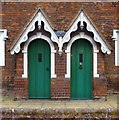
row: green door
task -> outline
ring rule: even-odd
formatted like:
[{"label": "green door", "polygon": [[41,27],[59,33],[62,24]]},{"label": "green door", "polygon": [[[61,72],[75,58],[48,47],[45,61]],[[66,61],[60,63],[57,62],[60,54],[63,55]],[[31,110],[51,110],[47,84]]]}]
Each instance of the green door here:
[{"label": "green door", "polygon": [[81,39],[79,40],[78,40],[72,44],[71,51],[71,99],[92,99],[92,45],[87,40]]},{"label": "green door", "polygon": [[49,44],[45,41],[41,39],[37,39],[39,40],[34,40],[34,41],[30,43],[28,50],[28,67],[29,83],[29,98],[50,98],[50,49]]}]

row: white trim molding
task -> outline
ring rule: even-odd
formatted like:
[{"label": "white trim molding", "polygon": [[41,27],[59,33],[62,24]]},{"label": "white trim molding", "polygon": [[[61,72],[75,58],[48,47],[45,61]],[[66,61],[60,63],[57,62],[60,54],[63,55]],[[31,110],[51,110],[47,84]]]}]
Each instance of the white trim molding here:
[{"label": "white trim molding", "polygon": [[76,31],[78,28],[78,24],[80,21],[80,28],[83,29],[84,25],[84,21],[87,25],[86,29],[94,34],[94,38],[92,38],[96,41],[94,42],[99,42],[101,45],[101,49],[103,53],[105,53],[110,54],[111,52],[111,51],[106,44],[103,39],[99,34],[84,12],[82,10],[80,13],[76,20],[75,20],[73,24],[63,37],[59,37],[59,39],[56,34],[53,30],[51,26],[49,24],[47,20],[40,10],[35,14],[35,15],[28,26],[27,27],[22,34],[21,34],[19,39],[18,40],[12,48],[11,50],[11,54],[18,53],[20,52],[20,47],[21,43],[26,42],[28,39],[28,33],[34,30],[35,28],[35,23],[38,22],[38,27],[40,30],[41,26],[41,21],[44,22],[44,29],[49,32],[50,32],[51,36],[51,39],[52,41],[57,43],[59,48],[59,53],[62,53],[62,48],[64,43],[68,42],[71,38],[70,37],[71,32]]},{"label": "white trim molding", "polygon": [[42,33],[37,33],[37,34],[33,36],[28,39],[24,46],[24,49],[22,50],[23,56],[23,73],[22,77],[25,78],[29,77],[28,76],[28,47],[30,43],[34,40],[39,39],[39,40],[42,39],[46,41],[47,41],[50,46],[51,52],[51,78],[56,78],[55,69],[55,55],[56,51],[54,47],[53,43],[50,39],[49,37],[48,39],[48,37],[41,34]]},{"label": "white trim molding", "polygon": [[113,34],[112,38],[115,42],[115,66],[119,66],[119,30],[115,30],[117,29],[113,30]]},{"label": "white trim molding", "polygon": [[51,33],[51,39],[52,41],[57,43],[58,45],[59,43],[59,42],[58,38],[53,30],[46,19],[42,12],[39,10],[35,15],[28,26],[27,27],[21,35],[17,42],[15,44],[12,48],[11,50],[11,54],[18,53],[20,52],[20,47],[21,43],[26,42],[28,39],[28,33],[34,30],[35,28],[35,23],[38,22],[38,27],[40,30],[41,26],[41,22],[44,22],[44,29],[49,32]]},{"label": "white trim molding", "polygon": [[101,36],[100,34],[99,36],[99,34],[93,25],[88,18],[85,13],[81,10],[81,11],[78,16],[76,20],[75,20],[73,24],[70,28],[66,33],[62,39],[62,44],[59,46],[62,47],[64,43],[69,42],[71,38],[70,34],[72,33],[70,32],[76,31],[78,28],[78,24],[80,21],[80,27],[82,30],[84,26],[84,22],[87,24],[86,27],[87,25],[86,29],[91,32],[93,33],[94,37],[95,38],[93,38],[95,42],[99,42],[101,45],[101,49],[103,53],[105,53],[110,54],[111,52],[111,51],[106,44]]},{"label": "white trim molding", "polygon": [[96,42],[89,36],[84,34],[86,33],[82,32],[80,34],[73,37],[69,42],[67,46],[67,49],[65,51],[67,54],[67,61],[66,59],[67,63],[66,61],[67,65],[66,71],[65,78],[70,78],[71,74],[70,76],[71,66],[71,56],[70,58],[71,54],[71,47],[74,41],[75,43],[76,40],[85,39],[87,40],[92,44],[93,48],[93,77],[99,77],[99,74],[97,72],[97,54],[99,51],[97,48]]},{"label": "white trim molding", "polygon": [[7,34],[7,30],[5,29],[0,29],[0,58],[1,56],[0,61],[0,66],[5,66],[5,39],[6,41],[8,37]]}]

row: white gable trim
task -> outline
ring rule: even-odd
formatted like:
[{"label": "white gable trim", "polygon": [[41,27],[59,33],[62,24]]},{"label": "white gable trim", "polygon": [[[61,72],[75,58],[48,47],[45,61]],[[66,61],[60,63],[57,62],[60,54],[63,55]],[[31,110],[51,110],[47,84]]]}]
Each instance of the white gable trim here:
[{"label": "white gable trim", "polygon": [[24,48],[22,51],[23,55],[23,73],[22,77],[25,78],[29,77],[28,76],[27,72],[28,74],[28,47],[29,45],[32,41],[37,39],[40,38],[48,42],[50,46],[51,52],[51,78],[56,78],[55,69],[55,55],[56,51],[52,42],[48,37],[41,34],[42,33],[37,33],[37,35],[35,35],[29,38],[27,42],[25,43]]},{"label": "white gable trim", "polygon": [[113,34],[112,38],[115,42],[115,66],[119,66],[119,30],[113,30]]},{"label": "white gable trim", "polygon": [[5,66],[5,39],[6,41],[8,37],[7,34],[7,30],[5,29],[0,29],[0,58],[1,56],[0,61],[0,66]]},{"label": "white gable trim", "polygon": [[71,37],[70,36],[71,32],[75,31],[78,29],[78,25],[79,21],[80,23],[81,30],[84,26],[84,21],[87,25],[87,30],[93,33],[94,34],[94,38],[93,38],[95,42],[99,42],[101,45],[101,49],[103,53],[105,53],[110,54],[111,52],[107,45],[106,45],[104,41],[97,31],[96,30],[93,25],[90,21],[86,15],[82,10],[79,15],[73,24],[70,28],[66,33],[62,40],[62,45],[59,47],[62,47],[64,43],[70,41]]},{"label": "white gable trim", "polygon": [[53,30],[44,16],[41,12],[42,11],[39,11],[32,20],[23,33],[20,37],[16,44],[14,46],[11,51],[11,54],[18,53],[20,52],[20,47],[21,43],[26,42],[28,39],[28,33],[34,30],[35,28],[35,24],[38,20],[38,24],[40,30],[41,25],[41,21],[45,22],[44,23],[44,29],[49,32],[51,33],[51,40],[54,42],[58,43],[58,39],[54,31]]},{"label": "white gable trim", "polygon": [[97,48],[97,46],[95,42],[90,36],[86,35],[82,32],[81,34],[80,32],[80,34],[73,37],[70,41],[67,46],[67,48],[65,52],[67,53],[67,66],[66,71],[65,78],[70,78],[71,74],[70,76],[71,72],[70,74],[71,68],[71,57],[70,59],[71,53],[71,46],[73,43],[74,42],[77,40],[82,39],[86,39],[87,40],[92,44],[93,48],[93,77],[99,77],[99,74],[97,72],[97,54],[99,51]]}]

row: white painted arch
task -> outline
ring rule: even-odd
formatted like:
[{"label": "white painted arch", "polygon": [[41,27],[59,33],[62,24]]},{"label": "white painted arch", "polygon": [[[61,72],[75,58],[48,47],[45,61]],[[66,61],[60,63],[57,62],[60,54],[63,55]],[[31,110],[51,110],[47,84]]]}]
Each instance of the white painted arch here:
[{"label": "white painted arch", "polygon": [[46,36],[41,34],[42,33],[37,33],[37,34],[33,36],[28,39],[24,46],[24,49],[22,50],[23,56],[23,72],[22,76],[23,78],[27,78],[28,76],[28,47],[31,42],[37,39],[40,39],[38,40],[42,39],[46,41],[47,41],[50,46],[51,52],[51,78],[56,78],[55,69],[55,55],[56,51],[54,47],[53,42],[50,40],[51,39]]},{"label": "white painted arch", "polygon": [[67,47],[67,49],[65,51],[67,55],[67,66],[66,71],[65,78],[70,78],[71,74],[70,72],[71,70],[71,57],[70,59],[71,53],[71,47],[73,43],[77,40],[84,39],[88,40],[92,45],[93,47],[93,77],[99,77],[99,74],[97,72],[97,54],[99,51],[97,48],[96,42],[89,36],[84,34],[86,33],[82,32],[80,34],[75,36],[72,38],[71,39],[68,44]]},{"label": "white painted arch", "polygon": [[38,27],[40,30],[42,26],[41,23],[42,21],[44,23],[44,27],[45,31],[46,31],[50,32],[51,36],[51,39],[52,41],[57,43],[58,45],[59,43],[59,42],[58,38],[52,28],[48,21],[44,15],[43,12],[41,12],[40,8],[34,15],[27,26],[26,27],[22,32],[23,33],[21,33],[19,38],[16,42],[11,48],[10,53],[11,51],[11,54],[19,53],[21,49],[20,45],[24,42],[26,42],[29,38],[28,37],[28,33],[34,31],[35,29],[35,23],[38,22]]},{"label": "white painted arch", "polygon": [[104,53],[110,54],[111,52],[111,50],[110,49],[104,41],[104,39],[101,34],[98,34],[100,33],[96,30],[96,26],[95,28],[94,25],[89,18],[84,12],[82,9],[72,25],[66,33],[62,39],[62,41],[59,47],[61,49],[64,43],[69,42],[71,38],[71,33],[77,30],[78,28],[78,24],[80,21],[80,28],[83,29],[84,27],[84,22],[85,22],[87,26],[86,27],[87,31],[92,32],[94,36],[93,39],[94,41],[100,43],[101,47],[101,51]]}]

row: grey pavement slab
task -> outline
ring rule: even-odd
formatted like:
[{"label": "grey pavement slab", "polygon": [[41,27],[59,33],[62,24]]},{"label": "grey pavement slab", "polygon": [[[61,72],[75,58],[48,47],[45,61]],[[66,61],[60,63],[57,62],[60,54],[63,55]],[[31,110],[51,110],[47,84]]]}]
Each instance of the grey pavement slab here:
[{"label": "grey pavement slab", "polygon": [[40,100],[36,99],[32,100],[34,99],[26,100],[14,101],[13,97],[8,97],[10,96],[4,97],[2,97],[2,108],[10,108],[8,109],[15,108],[32,109],[104,109],[102,108],[116,109],[117,107],[117,95],[108,95],[107,100],[108,101],[100,100],[69,100],[61,101],[57,100],[59,101],[54,100],[56,101],[50,100]]},{"label": "grey pavement slab", "polygon": [[71,108],[89,108],[88,104],[85,102],[79,101],[81,102],[76,101],[74,102],[70,102],[66,103],[66,108],[70,109]]}]

